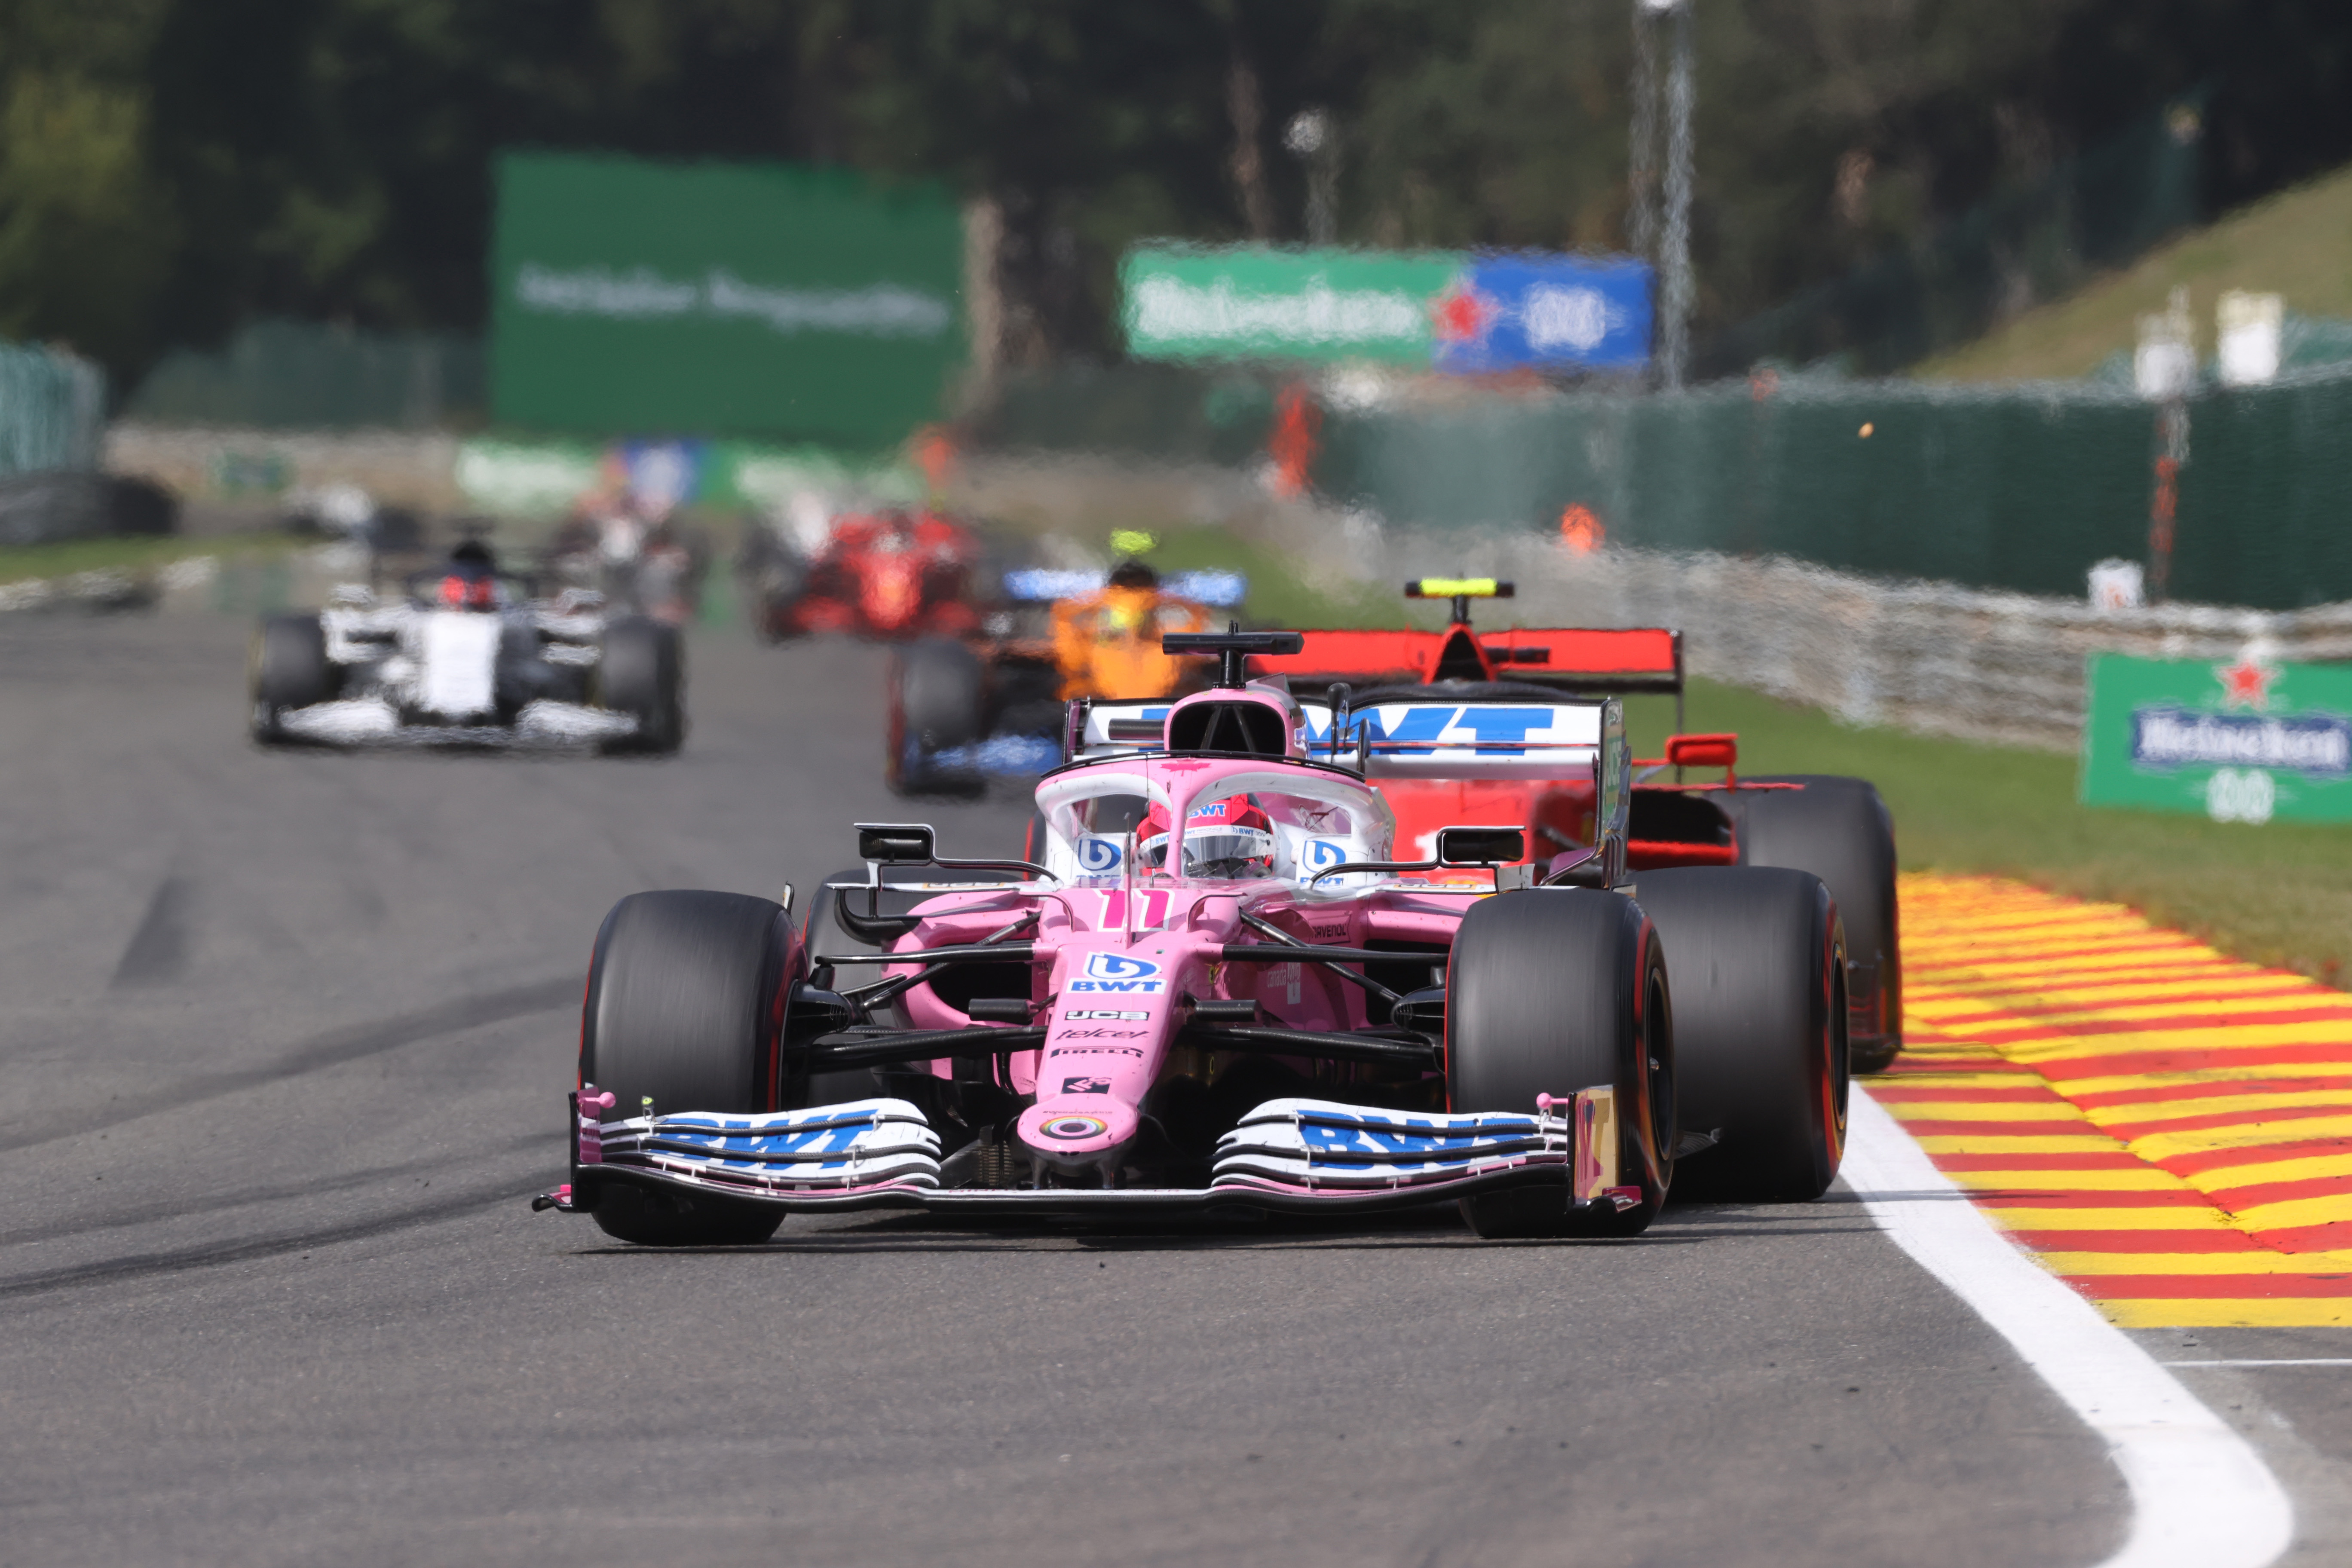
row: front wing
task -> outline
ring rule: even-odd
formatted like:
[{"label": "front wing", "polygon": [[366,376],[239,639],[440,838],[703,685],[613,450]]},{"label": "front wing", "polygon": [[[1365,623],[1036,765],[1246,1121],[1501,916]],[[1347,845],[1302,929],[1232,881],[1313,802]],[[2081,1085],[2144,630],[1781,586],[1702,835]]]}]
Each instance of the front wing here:
[{"label": "front wing", "polygon": [[567,747],[625,738],[636,734],[641,725],[634,715],[543,699],[525,704],[510,726],[492,723],[404,724],[394,705],[376,698],[357,698],[286,710],[278,716],[278,726],[284,739],[317,745],[373,745],[478,746],[486,743],[522,746]]},{"label": "front wing", "polygon": [[1619,1183],[1613,1090],[1601,1086],[1560,1098],[1542,1097],[1534,1114],[1423,1115],[1294,1098],[1264,1102],[1221,1140],[1207,1188],[943,1187],[940,1140],[914,1104],[887,1098],[766,1115],[650,1114],[607,1123],[601,1119],[612,1098],[591,1086],[574,1093],[572,1181],[534,1201],[535,1209],[591,1210],[602,1187],[612,1184],[720,1195],[791,1213],[888,1207],[977,1214],[1176,1215],[1236,1208],[1298,1214],[1388,1210],[1523,1186],[1560,1186],[1563,1204],[1633,1208],[1640,1190]]}]

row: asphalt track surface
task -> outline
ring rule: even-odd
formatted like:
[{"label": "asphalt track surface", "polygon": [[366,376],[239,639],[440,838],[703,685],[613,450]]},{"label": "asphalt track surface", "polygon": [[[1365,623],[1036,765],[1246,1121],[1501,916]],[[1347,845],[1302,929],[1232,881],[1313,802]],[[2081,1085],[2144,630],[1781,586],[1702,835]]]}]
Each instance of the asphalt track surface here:
[{"label": "asphalt track surface", "polygon": [[[1447,1211],[1341,1228],[1272,1223],[1129,1229],[859,1216],[793,1221],[761,1249],[663,1254],[613,1246],[586,1220],[529,1212],[527,1198],[558,1178],[582,972],[602,911],[633,889],[691,885],[770,893],[846,864],[852,818],[898,814],[878,786],[880,653],[844,643],[768,650],[715,633],[692,647],[693,736],[677,760],[259,752],[242,738],[243,626],[193,615],[139,619],[0,618],[0,1563],[2094,1563],[2123,1539],[2129,1504],[2098,1443],[1970,1311],[1895,1249],[1847,1194],[1787,1207],[1678,1207],[1633,1244],[1479,1245]],[[2299,1380],[2288,1479],[2308,1522],[2325,1522],[2352,1446],[2341,1372]],[[949,846],[1008,842],[1024,808],[1007,800],[924,807]],[[2260,1369],[2195,1374],[2233,1421],[2290,1428]],[[2262,1354],[2205,1330],[2179,1355]]]}]

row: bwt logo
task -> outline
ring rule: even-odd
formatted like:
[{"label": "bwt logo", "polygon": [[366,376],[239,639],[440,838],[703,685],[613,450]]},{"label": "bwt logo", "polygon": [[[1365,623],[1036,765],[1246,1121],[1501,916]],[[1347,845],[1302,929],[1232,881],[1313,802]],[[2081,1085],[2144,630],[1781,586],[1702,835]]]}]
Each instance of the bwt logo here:
[{"label": "bwt logo", "polygon": [[1103,874],[1116,871],[1121,863],[1123,852],[1118,840],[1099,837],[1088,837],[1079,840],[1077,853],[1082,870],[1090,874]]},{"label": "bwt logo", "polygon": [[1306,845],[1306,861],[1310,868],[1318,870],[1344,863],[1346,857],[1344,847],[1338,841],[1327,838],[1309,838]]},{"label": "bwt logo", "polygon": [[1157,963],[1114,952],[1089,953],[1084,971],[1087,978],[1071,981],[1069,988],[1073,993],[1109,993],[1158,994],[1165,983],[1160,978],[1160,967]]}]

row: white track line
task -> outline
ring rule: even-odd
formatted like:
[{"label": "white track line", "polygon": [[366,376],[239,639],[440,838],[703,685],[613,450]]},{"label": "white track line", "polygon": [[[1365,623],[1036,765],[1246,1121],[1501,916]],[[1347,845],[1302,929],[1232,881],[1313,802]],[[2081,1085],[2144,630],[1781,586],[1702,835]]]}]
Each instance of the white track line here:
[{"label": "white track line", "polygon": [[2294,1510],[2285,1492],[2252,1447],[2135,1342],[2020,1249],[1939,1170],[1898,1123],[1855,1085],[1843,1175],[1890,1237],[1995,1329],[2075,1414],[2103,1437],[2127,1484],[2135,1510],[2128,1539],[2101,1568],[2264,1568],[2285,1552],[2293,1536]]}]

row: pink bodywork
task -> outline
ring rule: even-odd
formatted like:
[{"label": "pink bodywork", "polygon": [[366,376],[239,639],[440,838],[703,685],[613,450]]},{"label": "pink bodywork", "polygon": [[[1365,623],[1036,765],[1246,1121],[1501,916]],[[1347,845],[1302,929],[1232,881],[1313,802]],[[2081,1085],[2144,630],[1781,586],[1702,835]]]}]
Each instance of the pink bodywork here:
[{"label": "pink bodywork", "polygon": [[[1011,1054],[1012,1088],[1037,1098],[1017,1121],[1019,1142],[1051,1166],[1073,1172],[1104,1164],[1138,1132],[1140,1103],[1162,1073],[1192,999],[1257,999],[1265,1023],[1311,1031],[1343,1031],[1365,1026],[1364,993],[1318,964],[1224,963],[1224,946],[1276,942],[1243,921],[1244,910],[1308,944],[1360,948],[1382,940],[1428,945],[1437,964],[1468,907],[1493,889],[1490,878],[1454,871],[1454,881],[1347,887],[1336,879],[1312,889],[1294,874],[1235,883],[1135,871],[1130,840],[1118,874],[1085,879],[1049,891],[1035,884],[942,894],[916,909],[921,922],[896,945],[902,951],[980,942],[1030,908],[1037,909],[1032,998],[1048,1032],[1043,1046]],[[1248,793],[1278,825],[1300,827],[1299,817],[1345,816],[1352,858],[1389,859],[1394,819],[1377,791],[1352,774],[1289,759],[1143,755],[1112,758],[1057,771],[1040,784],[1036,797],[1056,847],[1074,840],[1083,803],[1104,795],[1147,796],[1182,825],[1194,805]],[[903,997],[909,1023],[918,1029],[968,1027],[973,1021],[923,984]],[[1299,752],[1297,709],[1274,692],[1223,690],[1189,697],[1170,716],[1201,700],[1257,700],[1283,713]],[[940,1059],[932,1071],[950,1077],[953,1064]],[[1167,863],[1181,866],[1181,848],[1171,845]]]}]

